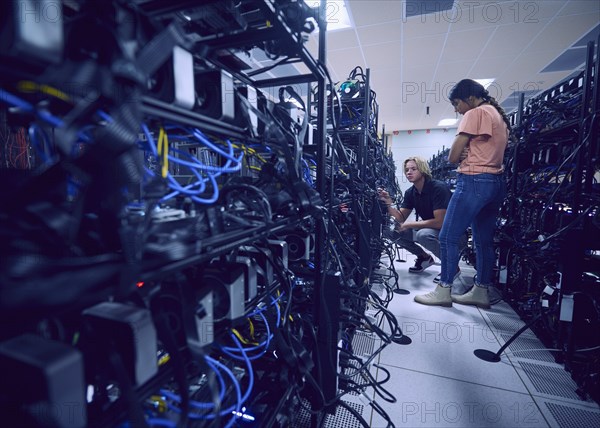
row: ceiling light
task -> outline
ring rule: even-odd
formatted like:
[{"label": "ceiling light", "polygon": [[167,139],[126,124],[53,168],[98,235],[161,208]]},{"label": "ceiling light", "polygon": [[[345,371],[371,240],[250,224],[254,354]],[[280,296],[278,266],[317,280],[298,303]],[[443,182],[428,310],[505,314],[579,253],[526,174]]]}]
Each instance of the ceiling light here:
[{"label": "ceiling light", "polygon": [[495,78],[490,78],[488,79],[472,79],[474,80],[482,85],[486,90],[495,80]]},{"label": "ceiling light", "polygon": [[456,124],[458,121],[458,119],[454,118],[445,118],[447,119],[443,119],[436,125],[439,126],[450,126]]},{"label": "ceiling light", "polygon": [[302,109],[306,108],[295,98],[287,98],[283,101],[290,103],[291,103],[297,107]]},{"label": "ceiling light", "polygon": [[[327,0],[325,13],[326,15],[327,31],[333,31],[342,29],[351,28],[352,24],[348,10],[346,7],[345,0]],[[319,0],[304,0],[306,4],[317,12],[319,8],[320,2]],[[318,24],[316,27],[316,31],[318,31]]]}]

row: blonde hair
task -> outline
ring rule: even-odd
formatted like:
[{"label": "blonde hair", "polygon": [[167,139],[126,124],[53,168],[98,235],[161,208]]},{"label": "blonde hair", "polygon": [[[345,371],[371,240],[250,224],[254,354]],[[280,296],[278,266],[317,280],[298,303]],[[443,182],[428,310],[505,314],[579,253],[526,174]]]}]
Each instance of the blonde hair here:
[{"label": "blonde hair", "polygon": [[418,171],[426,177],[426,179],[431,180],[432,176],[430,168],[427,161],[425,159],[418,157],[410,157],[405,160],[403,164],[404,169],[404,173],[406,169],[406,165],[409,161],[413,161],[416,164]]}]

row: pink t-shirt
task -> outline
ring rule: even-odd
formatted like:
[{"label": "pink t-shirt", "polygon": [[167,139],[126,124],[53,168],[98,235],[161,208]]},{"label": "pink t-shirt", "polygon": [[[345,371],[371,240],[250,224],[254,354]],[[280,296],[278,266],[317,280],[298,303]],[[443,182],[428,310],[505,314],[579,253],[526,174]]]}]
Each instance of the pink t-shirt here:
[{"label": "pink t-shirt", "polygon": [[493,105],[486,104],[467,111],[458,127],[457,134],[464,133],[472,135],[467,145],[468,149],[467,157],[460,164],[458,168],[458,172],[469,175],[485,173],[498,174],[503,171],[503,158],[508,140],[508,132],[507,127],[502,117]]}]

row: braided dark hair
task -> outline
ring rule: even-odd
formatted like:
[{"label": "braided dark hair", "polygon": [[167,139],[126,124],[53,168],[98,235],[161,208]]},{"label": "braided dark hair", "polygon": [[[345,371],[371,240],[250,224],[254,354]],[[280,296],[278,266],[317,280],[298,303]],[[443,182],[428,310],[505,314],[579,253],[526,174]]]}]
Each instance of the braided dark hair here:
[{"label": "braided dark hair", "polygon": [[511,129],[510,121],[503,108],[502,108],[494,97],[490,96],[489,92],[479,83],[471,79],[463,79],[452,88],[449,94],[449,100],[459,99],[465,101],[471,96],[481,98],[485,101],[490,103],[498,112],[502,117],[510,133]]}]

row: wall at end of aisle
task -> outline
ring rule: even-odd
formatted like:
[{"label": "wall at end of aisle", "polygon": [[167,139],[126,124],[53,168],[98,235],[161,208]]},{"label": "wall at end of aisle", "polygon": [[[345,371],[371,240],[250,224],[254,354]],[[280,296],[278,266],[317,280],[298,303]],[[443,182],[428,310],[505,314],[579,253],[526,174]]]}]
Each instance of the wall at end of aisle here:
[{"label": "wall at end of aisle", "polygon": [[410,184],[406,179],[403,172],[403,163],[406,158],[416,156],[429,160],[443,150],[452,146],[456,132],[456,128],[447,128],[445,129],[415,130],[407,131],[408,130],[398,131],[397,135],[391,134],[388,138],[388,144],[393,156],[396,167],[396,175],[402,192],[409,188]]}]

